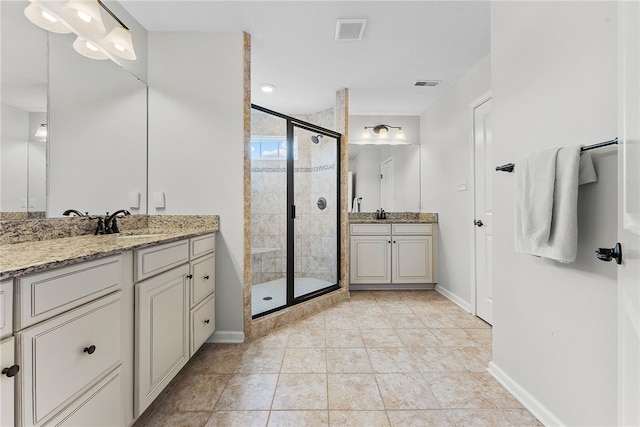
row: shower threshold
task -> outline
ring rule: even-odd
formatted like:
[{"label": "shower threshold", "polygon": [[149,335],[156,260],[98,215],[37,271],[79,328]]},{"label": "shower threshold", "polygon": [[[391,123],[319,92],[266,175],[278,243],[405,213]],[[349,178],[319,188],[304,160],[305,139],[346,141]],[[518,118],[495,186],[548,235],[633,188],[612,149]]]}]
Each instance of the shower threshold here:
[{"label": "shower threshold", "polygon": [[[269,311],[282,306],[286,305],[286,280],[284,277],[274,280],[258,284],[252,286],[252,316]],[[295,298],[304,295],[335,285],[334,284],[320,279],[304,277],[295,279]]]}]

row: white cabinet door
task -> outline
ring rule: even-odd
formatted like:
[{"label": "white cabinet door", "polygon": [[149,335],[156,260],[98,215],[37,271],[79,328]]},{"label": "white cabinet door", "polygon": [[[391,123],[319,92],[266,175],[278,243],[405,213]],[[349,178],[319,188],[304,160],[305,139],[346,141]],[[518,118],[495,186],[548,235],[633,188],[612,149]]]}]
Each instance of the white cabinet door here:
[{"label": "white cabinet door", "polygon": [[[22,363],[20,368],[22,409],[21,410],[23,425],[28,426],[42,425],[62,408],[68,406],[104,375],[121,364],[121,330],[122,292],[119,291],[16,333],[17,345],[20,351]],[[122,413],[121,400],[107,410]]]},{"label": "white cabinet door", "polygon": [[[14,426],[14,397],[15,377],[12,370],[8,377],[6,371],[0,378],[0,391],[1,395],[0,404],[0,426]],[[10,337],[0,343],[0,370],[9,369],[14,365],[14,338]]]},{"label": "white cabinet door", "polygon": [[189,306],[187,284],[187,277],[190,268],[186,264],[142,282],[136,284],[136,387],[136,397],[135,413],[138,417],[158,395],[189,359]]},{"label": "white cabinet door", "polygon": [[416,283],[429,283],[433,282],[432,247],[432,236],[393,236],[392,265],[392,282],[405,284]]},{"label": "white cabinet door", "polygon": [[391,279],[391,238],[388,236],[351,236],[350,271],[350,283],[359,284],[379,284],[390,283]]}]

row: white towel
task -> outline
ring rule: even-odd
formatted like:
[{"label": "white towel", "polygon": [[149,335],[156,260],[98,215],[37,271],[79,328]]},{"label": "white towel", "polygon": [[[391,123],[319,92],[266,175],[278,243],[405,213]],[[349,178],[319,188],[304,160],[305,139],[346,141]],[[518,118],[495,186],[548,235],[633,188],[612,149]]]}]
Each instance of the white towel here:
[{"label": "white towel", "polygon": [[[557,153],[556,159],[553,195],[552,216],[549,237],[547,242],[526,238],[523,234],[523,176],[518,177],[516,186],[515,241],[516,252],[524,253],[551,259],[564,263],[569,263],[575,261],[577,250],[577,213],[578,185],[595,182],[597,179],[590,152],[580,152],[581,146],[561,148]],[[516,175],[524,175],[517,171],[520,169],[516,167]]]},{"label": "white towel", "polygon": [[518,163],[516,180],[520,189],[522,204],[522,236],[526,239],[544,243],[548,242],[551,229],[553,203],[556,169],[556,161],[559,148],[552,149],[532,154],[524,161]]}]

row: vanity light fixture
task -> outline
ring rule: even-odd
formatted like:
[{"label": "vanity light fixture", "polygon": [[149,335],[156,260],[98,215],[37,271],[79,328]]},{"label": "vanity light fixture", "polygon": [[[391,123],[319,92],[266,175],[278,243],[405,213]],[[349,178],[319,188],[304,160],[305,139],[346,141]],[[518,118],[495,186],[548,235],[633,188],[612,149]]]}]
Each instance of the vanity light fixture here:
[{"label": "vanity light fixture", "polygon": [[40,138],[46,138],[47,136],[47,125],[46,123],[42,123],[38,128],[36,131],[35,136],[35,137]]},{"label": "vanity light fixture", "polygon": [[[357,145],[406,145],[410,144],[406,140],[406,135],[402,127],[393,126],[384,124],[374,126],[365,126],[362,131],[361,136],[361,141],[350,142],[350,144]],[[389,133],[391,129],[395,129],[394,134]]]},{"label": "vanity light fixture", "polygon": [[[30,4],[25,9],[24,14],[31,22],[47,31],[64,34],[73,32],[78,36],[72,45],[76,51],[86,57],[100,60],[111,59],[117,62],[116,57],[128,60],[135,60],[136,56],[130,30],[101,0],[70,0],[64,4],[42,0],[30,0]],[[104,9],[117,23],[108,33],[103,21],[100,8]]]}]

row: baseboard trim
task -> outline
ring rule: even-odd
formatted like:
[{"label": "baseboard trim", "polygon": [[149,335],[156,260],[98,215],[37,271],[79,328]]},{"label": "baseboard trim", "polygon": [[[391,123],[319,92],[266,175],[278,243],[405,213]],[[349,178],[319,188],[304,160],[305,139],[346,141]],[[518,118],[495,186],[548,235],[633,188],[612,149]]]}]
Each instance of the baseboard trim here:
[{"label": "baseboard trim", "polygon": [[441,294],[466,311],[466,312],[471,313],[471,307],[469,303],[465,301],[455,294],[443,287],[438,284],[435,287],[435,291]]},{"label": "baseboard trim", "polygon": [[230,343],[239,344],[244,342],[245,336],[243,332],[233,331],[216,331],[205,341],[208,343]]},{"label": "baseboard trim", "polygon": [[488,372],[528,410],[545,426],[564,426],[568,424],[563,422],[515,381],[504,371],[492,361],[489,364]]}]

